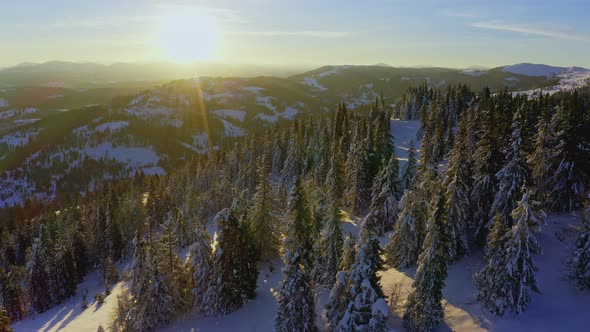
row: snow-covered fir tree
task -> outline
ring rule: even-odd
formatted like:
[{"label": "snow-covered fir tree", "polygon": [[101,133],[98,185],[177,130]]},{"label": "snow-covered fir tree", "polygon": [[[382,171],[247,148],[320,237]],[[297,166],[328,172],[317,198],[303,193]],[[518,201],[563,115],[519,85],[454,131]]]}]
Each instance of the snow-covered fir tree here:
[{"label": "snow-covered fir tree", "polygon": [[507,152],[506,165],[496,174],[498,186],[498,190],[495,195],[489,214],[489,222],[486,228],[490,228],[492,221],[498,211],[509,227],[513,224],[510,216],[515,207],[516,202],[522,196],[521,189],[528,175],[527,167],[524,152],[522,148],[522,114],[523,110],[520,108],[514,115],[512,123],[512,133],[510,141],[510,146]]},{"label": "snow-covered fir tree", "polygon": [[340,224],[340,212],[336,206],[332,204],[327,210],[328,215],[321,233],[318,245],[318,252],[316,253],[314,266],[312,273],[316,289],[331,289],[335,282],[336,273],[338,273],[341,260],[343,245],[343,239],[342,230]]},{"label": "snow-covered fir tree", "polygon": [[325,183],[326,190],[330,198],[335,201],[336,205],[342,203],[341,198],[344,192],[344,168],[341,156],[337,145],[333,145],[331,149],[332,153],[330,159],[328,172],[326,176]]},{"label": "snow-covered fir tree", "polygon": [[136,247],[131,272],[131,283],[129,289],[132,303],[129,307],[130,326],[135,330],[140,331],[152,331],[169,321],[174,311],[174,305],[171,292],[162,274],[158,269],[158,258],[150,244],[144,240],[135,238]]},{"label": "snow-covered fir tree", "polygon": [[410,189],[414,182],[416,176],[417,168],[417,163],[416,152],[413,140],[410,140],[408,146],[408,159],[406,164],[404,168],[401,180],[403,189]]},{"label": "snow-covered fir tree", "polygon": [[41,225],[39,233],[39,237],[35,238],[31,249],[30,256],[27,262],[28,282],[29,295],[31,299],[31,304],[33,309],[39,312],[45,312],[52,304],[52,290],[50,282],[51,279],[48,264],[52,258],[50,254],[49,241],[49,235],[45,225]]},{"label": "snow-covered fir tree", "polygon": [[547,199],[547,195],[549,191],[549,179],[551,168],[551,155],[552,137],[549,124],[548,112],[544,111],[539,117],[537,125],[537,131],[534,137],[534,144],[532,153],[526,158],[531,171],[531,175],[535,185],[537,195],[544,201]]},{"label": "snow-covered fir tree", "polygon": [[447,220],[448,213],[446,210],[443,190],[439,190],[432,199],[429,219],[427,225],[427,232],[413,284],[413,289],[407,299],[405,312],[403,316],[404,325],[408,331],[432,331],[444,317],[444,310],[442,306],[442,293],[447,275],[450,239]]},{"label": "snow-covered fir tree", "polygon": [[291,128],[291,134],[288,143],[288,147],[284,164],[281,174],[285,183],[291,183],[294,177],[300,175],[301,167],[300,160],[301,162],[300,145],[297,132],[298,130],[297,122],[295,122]]},{"label": "snow-covered fir tree", "polygon": [[189,267],[189,271],[192,277],[192,285],[193,307],[199,310],[203,310],[205,306],[204,300],[205,294],[210,285],[212,265],[211,241],[208,233],[204,225],[198,225],[195,231],[195,242],[190,247],[187,259],[187,264]]},{"label": "snow-covered fir tree", "polygon": [[551,150],[551,157],[554,162],[551,168],[550,186],[551,206],[554,210],[571,210],[576,207],[581,199],[585,189],[585,182],[581,172],[581,167],[585,166],[589,166],[587,159],[588,151],[582,151],[579,139],[576,135],[576,127],[580,126],[581,119],[574,118],[573,111],[563,104],[558,106],[551,121],[551,126],[554,132],[554,145]]},{"label": "snow-covered fir tree", "polygon": [[416,190],[406,190],[400,201],[400,213],[393,232],[390,234],[388,243],[384,249],[386,261],[390,266],[398,268],[405,268],[416,264],[422,247],[422,244],[427,203],[422,196],[420,196]]},{"label": "snow-covered fir tree", "polygon": [[473,212],[472,221],[469,227],[474,238],[478,242],[483,242],[487,235],[490,218],[490,211],[497,189],[497,182],[495,174],[498,172],[498,161],[501,160],[497,139],[494,135],[496,128],[496,123],[493,110],[489,110],[483,111],[477,110],[482,123],[478,124],[480,128],[474,158],[474,176],[475,180],[472,188],[470,200]]},{"label": "snow-covered fir tree", "polygon": [[536,202],[532,201],[529,196],[529,192],[525,190],[522,198],[513,212],[511,217],[517,222],[504,236],[500,235],[504,229],[501,218],[496,218],[490,240],[491,245],[486,255],[487,259],[485,267],[476,275],[476,284],[479,290],[478,298],[493,314],[502,315],[507,311],[512,311],[518,314],[524,311],[530,299],[529,290],[539,292],[534,275],[536,268],[533,263],[532,254],[540,253],[541,249],[534,236],[533,229],[538,228],[542,222],[544,215],[542,211],[538,211]]},{"label": "snow-covered fir tree", "polygon": [[401,182],[399,179],[399,173],[398,162],[396,157],[393,153],[388,162],[381,170],[374,183],[373,188],[372,200],[369,213],[363,220],[364,226],[379,235],[381,235],[385,232],[393,229],[398,210],[398,202],[401,195]]},{"label": "snow-covered fir tree", "polygon": [[448,215],[449,233],[451,242],[449,248],[449,259],[454,260],[468,253],[469,249],[467,235],[467,227],[470,215],[470,203],[469,199],[470,191],[470,186],[472,173],[470,169],[471,162],[466,145],[467,127],[467,118],[465,115],[459,123],[459,126],[455,143],[449,155],[448,166],[445,172],[445,178],[442,186],[446,189],[446,205],[448,208]]},{"label": "snow-covered fir tree", "polygon": [[[305,266],[302,253],[306,251],[304,244],[307,241],[301,241],[301,236],[306,234],[300,234],[300,230],[297,222],[290,222],[287,226],[287,230],[283,246],[283,258],[285,265],[283,272],[283,279],[278,296],[278,305],[277,314],[275,318],[275,327],[276,331],[284,332],[295,331],[315,331],[315,308],[311,283],[308,271]],[[293,191],[297,188],[299,179],[296,179]]]},{"label": "snow-covered fir tree", "polygon": [[351,268],[353,263],[356,256],[356,248],[355,239],[351,233],[347,233],[343,244],[341,262],[340,260],[339,271],[347,271]]},{"label": "snow-covered fir tree", "polygon": [[214,248],[211,281],[204,300],[205,306],[204,311],[207,315],[214,316],[225,315],[238,309],[250,298],[255,294],[257,271],[253,255],[253,245],[248,244],[247,235],[244,231],[244,224],[240,223],[232,210],[226,208],[219,212],[215,219],[217,226],[217,237]]},{"label": "snow-covered fir tree", "polygon": [[572,256],[568,262],[569,272],[569,276],[579,290],[585,290],[590,289],[590,199],[586,209],[585,214],[582,218],[580,227],[579,227],[576,241],[576,245],[573,251]]},{"label": "snow-covered fir tree", "polygon": [[74,256],[70,248],[62,243],[58,243],[55,247],[50,266],[50,268],[52,279],[52,283],[51,287],[53,290],[52,295],[54,303],[61,303],[68,298],[74,295],[77,287],[76,280],[76,269]]},{"label": "snow-covered fir tree", "polygon": [[278,251],[278,234],[276,213],[274,207],[274,198],[271,184],[268,178],[269,166],[264,156],[259,159],[258,172],[258,184],[253,199],[253,203],[252,210],[250,214],[250,222],[252,227],[255,245],[259,258],[263,261],[267,261],[277,255]]},{"label": "snow-covered fir tree", "polygon": [[385,321],[388,315],[388,307],[385,302],[383,292],[380,285],[380,279],[376,273],[382,269],[383,262],[380,256],[381,250],[377,238],[366,229],[362,229],[358,241],[358,250],[354,262],[348,275],[348,281],[347,290],[343,298],[349,301],[337,327],[337,331],[385,331]]},{"label": "snow-covered fir tree", "polygon": [[295,177],[293,181],[293,185],[289,195],[288,207],[285,226],[288,233],[283,244],[283,253],[288,252],[298,252],[306,269],[311,269],[312,263],[312,259],[311,226],[312,220],[307,199],[303,189],[302,183],[300,177]]},{"label": "snow-covered fir tree", "polygon": [[370,199],[370,191],[372,184],[370,181],[368,158],[368,149],[367,142],[361,130],[361,124],[356,125],[349,154],[346,163],[347,179],[346,177],[347,185],[346,195],[348,204],[353,214],[359,214],[365,211]]}]

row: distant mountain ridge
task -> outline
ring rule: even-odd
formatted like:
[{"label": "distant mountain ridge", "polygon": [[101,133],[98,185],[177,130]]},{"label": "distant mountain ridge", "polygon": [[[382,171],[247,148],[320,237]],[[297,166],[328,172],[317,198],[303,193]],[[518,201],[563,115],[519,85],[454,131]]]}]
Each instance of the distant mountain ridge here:
[{"label": "distant mountain ridge", "polygon": [[553,76],[562,74],[567,71],[572,72],[590,72],[588,69],[580,67],[563,67],[553,66],[542,64],[522,63],[500,67],[494,68],[500,71],[529,76],[544,76],[548,78]]}]

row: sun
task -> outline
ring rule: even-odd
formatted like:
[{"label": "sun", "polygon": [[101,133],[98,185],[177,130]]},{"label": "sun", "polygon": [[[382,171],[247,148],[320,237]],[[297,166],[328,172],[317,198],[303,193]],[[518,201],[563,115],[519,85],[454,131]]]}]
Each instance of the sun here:
[{"label": "sun", "polygon": [[175,13],[162,16],[161,20],[161,24],[158,35],[158,45],[164,58],[171,61],[180,62],[189,62],[207,60],[212,60],[216,52],[218,41],[218,31],[214,20],[209,16],[197,13]]}]

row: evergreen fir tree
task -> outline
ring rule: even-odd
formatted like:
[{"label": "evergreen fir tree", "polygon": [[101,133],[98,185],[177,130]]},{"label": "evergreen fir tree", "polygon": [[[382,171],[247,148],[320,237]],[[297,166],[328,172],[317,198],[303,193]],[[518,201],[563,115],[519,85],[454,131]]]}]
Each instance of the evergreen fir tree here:
[{"label": "evergreen fir tree", "polygon": [[417,261],[422,246],[423,220],[425,217],[425,202],[423,198],[417,194],[417,190],[406,190],[400,201],[400,213],[394,231],[389,237],[389,241],[384,250],[385,252],[386,261],[390,266],[398,268],[405,268],[414,265]]},{"label": "evergreen fir tree", "polygon": [[52,293],[53,300],[57,303],[61,303],[68,298],[74,295],[77,287],[76,278],[76,272],[75,259],[70,248],[63,244],[59,243],[55,247],[50,267],[53,284],[52,285],[53,292]]},{"label": "evergreen fir tree", "polygon": [[410,189],[413,184],[414,180],[416,176],[417,161],[416,156],[416,152],[413,140],[410,140],[408,146],[408,159],[405,167],[403,172],[402,179],[401,178],[403,189]]},{"label": "evergreen fir tree", "polygon": [[[211,276],[211,281],[204,300],[205,305],[204,312],[208,315],[212,316],[225,315],[240,308],[248,298],[252,297],[252,293],[255,292],[256,278],[252,278],[253,275],[257,276],[256,263],[248,259],[247,255],[252,256],[252,246],[244,247],[246,240],[243,233],[243,229],[232,210],[226,208],[219,212],[215,219],[218,228],[217,239],[214,249]],[[252,279],[254,279],[254,291],[251,287]]]},{"label": "evergreen fir tree", "polygon": [[537,131],[534,138],[534,144],[532,153],[527,158],[527,160],[535,186],[537,195],[539,195],[543,200],[545,200],[549,190],[549,176],[551,168],[551,134],[546,112],[544,112],[539,118],[537,126]]},{"label": "evergreen fir tree", "polygon": [[403,317],[405,326],[408,331],[429,331],[434,329],[444,317],[444,310],[442,306],[442,289],[444,288],[449,258],[449,248],[450,240],[448,232],[447,215],[444,196],[441,189],[432,200],[427,232],[422,251],[419,258],[419,265],[415,277],[412,291],[409,295],[406,304],[406,310]]},{"label": "evergreen fir tree", "polygon": [[335,277],[339,270],[343,246],[343,237],[340,222],[340,211],[332,204],[328,210],[328,217],[323,227],[319,241],[319,250],[315,258],[315,262],[313,271],[314,281],[317,288],[326,288],[331,289],[335,282]]},{"label": "evergreen fir tree", "polygon": [[340,271],[347,271],[351,268],[353,263],[356,256],[356,251],[355,240],[351,233],[347,233],[343,245],[342,255],[339,267]]},{"label": "evergreen fir tree", "polygon": [[312,261],[311,252],[312,247],[310,233],[311,235],[311,217],[306,196],[305,195],[300,178],[296,176],[289,197],[286,225],[287,231],[283,245],[283,252],[298,252],[306,269],[311,269],[311,265]]},{"label": "evergreen fir tree", "polygon": [[443,185],[446,189],[446,204],[448,208],[448,214],[449,234],[451,239],[449,257],[450,260],[454,260],[469,252],[469,248],[467,240],[467,228],[470,205],[469,197],[470,189],[469,187],[471,174],[469,167],[470,163],[470,158],[467,154],[466,140],[467,132],[467,120],[465,116],[460,122],[456,140],[452,150],[449,156],[449,164],[445,174],[445,179]]},{"label": "evergreen fir tree", "polygon": [[491,234],[489,250],[486,254],[487,260],[485,267],[476,275],[476,284],[479,290],[478,298],[493,314],[502,315],[508,310],[513,311],[517,314],[524,311],[530,299],[529,290],[539,292],[534,275],[535,267],[532,260],[532,254],[540,253],[541,249],[534,236],[531,228],[539,227],[544,213],[536,211],[535,202],[529,200],[529,194],[526,190],[524,194],[511,216],[517,222],[504,236],[500,235],[504,229],[500,218],[496,218],[494,229]]},{"label": "evergreen fir tree", "polygon": [[401,184],[399,178],[398,162],[396,156],[392,154],[387,164],[382,169],[375,181],[373,188],[372,200],[369,213],[365,218],[363,222],[366,227],[378,235],[382,235],[383,233],[392,229],[397,215],[398,205],[398,201],[400,196]]},{"label": "evergreen fir tree", "polygon": [[284,276],[278,296],[278,305],[277,314],[275,318],[275,330],[280,332],[301,331],[315,331],[315,308],[310,280],[302,263],[302,256],[299,255],[299,251],[286,251],[284,256],[285,266],[283,273]]},{"label": "evergreen fir tree", "polygon": [[569,270],[569,276],[579,290],[585,290],[590,289],[590,205],[588,205],[585,215],[581,222],[576,241],[576,245],[568,264]]},{"label": "evergreen fir tree", "polygon": [[203,310],[205,307],[204,298],[210,283],[211,276],[212,262],[211,243],[209,235],[204,226],[198,226],[195,232],[195,237],[196,241],[190,248],[187,260],[192,277],[192,284],[193,306],[199,310]]},{"label": "evergreen fir tree", "polygon": [[40,231],[39,237],[35,238],[31,249],[30,256],[27,263],[28,277],[29,282],[28,286],[28,290],[31,300],[31,304],[34,309],[39,312],[43,312],[48,309],[49,309],[52,304],[52,299],[49,268],[46,264],[52,260],[48,246],[48,233],[44,224],[42,225]]},{"label": "evergreen fir tree", "polygon": [[385,321],[388,311],[386,308],[385,313],[380,309],[387,306],[383,306],[384,300],[384,296],[380,284],[380,279],[376,273],[382,269],[383,262],[380,256],[381,252],[377,238],[372,235],[364,228],[359,236],[359,248],[355,260],[350,271],[345,299],[349,301],[338,326],[340,331],[385,331]]},{"label": "evergreen fir tree", "polygon": [[490,220],[487,229],[491,224],[496,213],[499,212],[509,227],[513,224],[509,214],[514,210],[517,199],[523,195],[520,191],[527,177],[527,171],[524,153],[521,148],[522,142],[522,108],[515,113],[513,120],[513,126],[512,135],[510,141],[510,147],[507,154],[507,163],[497,174],[498,189],[491,207],[489,216]]},{"label": "evergreen fir tree", "polygon": [[268,261],[276,255],[278,251],[278,243],[277,220],[275,213],[273,204],[274,200],[272,189],[268,176],[268,166],[265,157],[260,158],[258,168],[258,184],[256,188],[256,193],[254,194],[252,211],[250,215],[250,220],[253,229],[255,246],[260,259],[264,261]]}]

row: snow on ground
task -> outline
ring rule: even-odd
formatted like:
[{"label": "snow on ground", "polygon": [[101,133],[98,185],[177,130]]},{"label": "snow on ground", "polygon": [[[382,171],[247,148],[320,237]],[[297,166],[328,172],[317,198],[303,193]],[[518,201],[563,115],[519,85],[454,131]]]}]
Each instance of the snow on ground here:
[{"label": "snow on ground", "polygon": [[222,119],[222,121],[224,125],[224,135],[229,137],[233,137],[244,136],[245,132],[242,128],[238,127],[232,123]]},{"label": "snow on ground", "polygon": [[269,115],[264,113],[260,113],[255,116],[255,118],[257,118],[267,122],[273,123],[277,122],[280,118],[283,118],[291,120],[295,118],[295,117],[299,112],[299,110],[295,108],[288,106],[286,106],[284,112],[280,113],[275,110],[273,110],[274,115]]},{"label": "snow on ground", "polygon": [[530,97],[540,93],[545,94],[553,94],[560,91],[572,91],[578,88],[586,86],[590,80],[590,70],[576,67],[571,67],[573,68],[568,68],[557,76],[560,82],[556,85],[533,90],[519,91],[512,92],[513,95],[527,95]]},{"label": "snow on ground", "polygon": [[126,121],[113,121],[115,122],[110,122],[101,124],[97,126],[96,126],[95,130],[101,132],[103,132],[108,129],[111,131],[118,131],[128,126],[130,124]]},{"label": "snow on ground", "polygon": [[292,107],[287,106],[281,116],[288,119],[292,120],[299,112],[299,110]]},{"label": "snow on ground", "polygon": [[0,107],[8,107],[9,105],[9,104],[5,99],[1,98],[0,99]]},{"label": "snow on ground", "polygon": [[16,111],[14,110],[8,110],[0,112],[0,119],[6,119],[12,117],[16,115]]},{"label": "snow on ground", "polygon": [[406,161],[407,163],[409,141],[413,139],[415,148],[419,153],[420,142],[417,138],[417,134],[420,127],[420,124],[418,120],[399,120],[391,119],[390,122],[390,134],[393,136],[394,140],[395,151],[397,158],[401,161],[400,166],[404,166]]},{"label": "snow on ground", "polygon": [[274,102],[272,101],[277,99],[271,96],[257,96],[256,99],[256,103],[257,105],[264,106],[271,110],[271,111],[276,112],[276,106],[272,103]]},{"label": "snow on ground", "polygon": [[258,93],[264,90],[266,90],[265,88],[254,86],[246,86],[239,89],[247,91],[254,93]]},{"label": "snow on ground", "polygon": [[42,119],[38,118],[35,118],[33,119],[24,119],[14,120],[14,123],[17,124],[27,124],[34,123]]},{"label": "snow on ground", "polygon": [[49,99],[53,99],[65,97],[64,96],[63,94],[55,94],[57,95],[51,95],[46,97]]},{"label": "snow on ground", "polygon": [[465,75],[478,77],[483,75],[487,74],[487,71],[485,70],[471,69],[461,70],[460,72]]},{"label": "snow on ground", "polygon": [[[112,289],[110,295],[105,298],[105,303],[100,305],[94,301],[94,295],[104,292],[104,284],[96,273],[90,273],[78,287],[77,294],[61,305],[53,308],[43,313],[36,313],[12,325],[15,332],[31,332],[35,331],[50,332],[57,331],[70,332],[96,331],[100,324],[106,329],[112,320],[112,314],[116,307],[117,301],[117,297],[122,291],[124,287],[122,282],[116,284]],[[82,290],[88,289],[88,309],[82,310]]]},{"label": "snow on ground", "polygon": [[30,107],[29,108],[25,108],[23,111],[23,113],[28,114],[36,113],[38,110],[38,109]]},{"label": "snow on ground", "polygon": [[143,171],[144,175],[150,176],[153,175],[162,175],[166,174],[166,171],[161,167],[157,166],[154,166],[150,167],[145,167],[141,169]]},{"label": "snow on ground", "polygon": [[27,144],[31,138],[35,137],[38,133],[36,132],[29,131],[31,132],[16,131],[16,132],[9,134],[4,135],[0,140],[0,144],[6,144],[12,147],[22,146]]},{"label": "snow on ground", "polygon": [[228,331],[246,331],[269,332],[274,331],[274,318],[277,308],[277,304],[274,293],[278,292],[283,277],[281,271],[283,264],[279,258],[272,261],[274,272],[269,272],[269,264],[261,264],[256,298],[249,300],[243,308],[228,315],[219,317],[202,317],[195,313],[189,313],[179,317],[160,331],[173,332],[184,332],[201,331],[205,332]]},{"label": "snow on ground", "polygon": [[237,120],[243,122],[245,118],[246,114],[246,112],[241,110],[219,109],[221,110],[217,110],[213,111],[213,113],[220,117],[225,118],[229,117]]},{"label": "snow on ground", "polygon": [[112,143],[106,142],[93,147],[88,147],[81,152],[87,155],[91,158],[97,160],[101,158],[105,158],[114,159],[121,163],[125,163],[128,167],[135,168],[154,165],[158,163],[159,159],[158,155],[151,149],[143,147],[137,147],[119,146],[113,147]]},{"label": "snow on ground", "polygon": [[320,91],[324,91],[328,89],[320,84],[319,83],[316,78],[310,77],[304,77],[303,82],[305,84],[315,89]]},{"label": "snow on ground", "polygon": [[342,71],[341,70],[350,68],[352,66],[344,65],[342,66],[332,66],[332,68],[326,71],[317,74],[317,76],[322,77],[338,74]]}]

